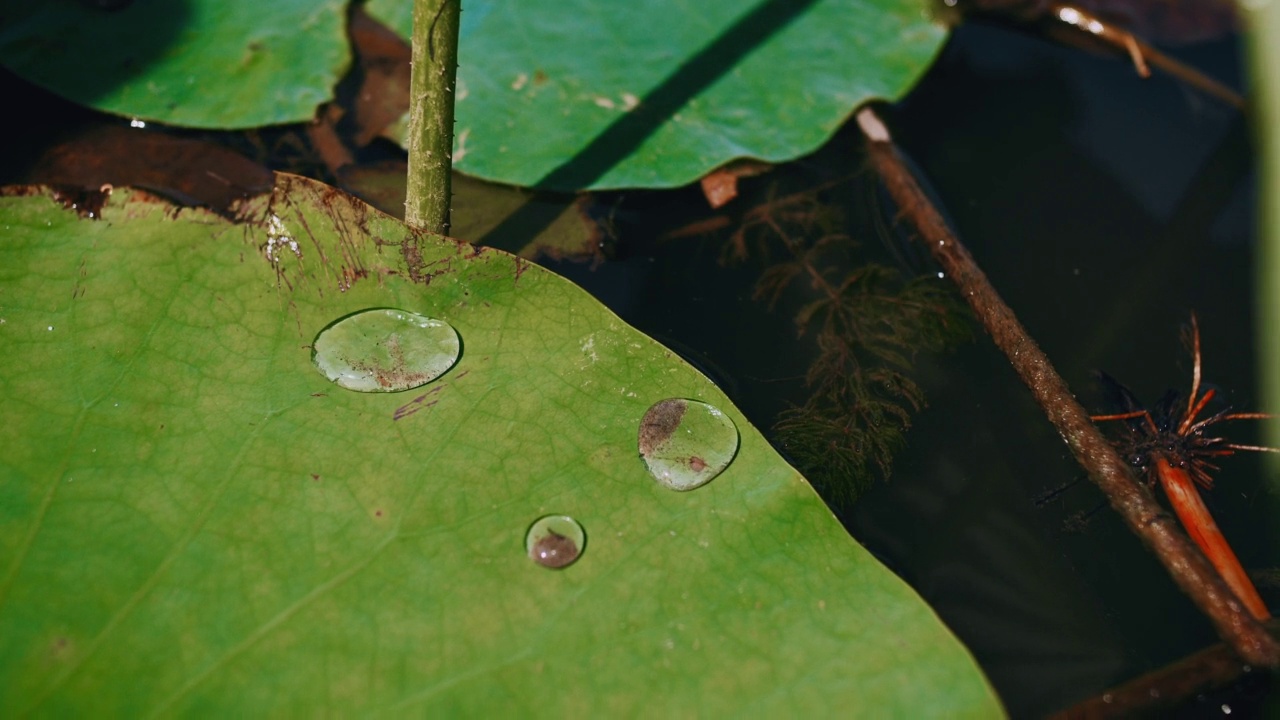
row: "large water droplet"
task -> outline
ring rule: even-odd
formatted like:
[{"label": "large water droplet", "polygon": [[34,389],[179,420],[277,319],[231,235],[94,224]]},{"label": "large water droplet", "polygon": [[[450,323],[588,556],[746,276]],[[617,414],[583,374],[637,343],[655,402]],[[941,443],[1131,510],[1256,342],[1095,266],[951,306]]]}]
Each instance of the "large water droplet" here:
[{"label": "large water droplet", "polygon": [[697,400],[665,399],[651,406],[642,419],[639,432],[639,451],[650,472],[658,482],[671,489],[682,491],[694,489],[710,481],[727,467],[736,453],[739,441],[737,429],[732,420],[712,405]]},{"label": "large water droplet", "polygon": [[383,308],[363,311],[343,318],[322,330],[314,341],[313,362],[321,373],[343,388],[361,392],[395,392],[417,387],[436,379],[454,365],[460,353],[459,338],[454,328],[445,322],[402,310]]},{"label": "large water droplet", "polygon": [[581,525],[572,517],[564,515],[548,515],[537,520],[530,528],[526,537],[526,550],[530,558],[536,563],[545,567],[555,569],[563,568],[573,563],[580,557],[585,545],[585,533]]}]

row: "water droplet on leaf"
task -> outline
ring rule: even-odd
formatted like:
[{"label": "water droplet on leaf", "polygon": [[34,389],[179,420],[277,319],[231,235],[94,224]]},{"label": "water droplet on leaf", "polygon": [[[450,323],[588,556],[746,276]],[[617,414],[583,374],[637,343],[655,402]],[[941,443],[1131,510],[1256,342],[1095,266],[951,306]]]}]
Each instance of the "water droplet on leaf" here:
[{"label": "water droplet on leaf", "polygon": [[530,528],[526,537],[526,550],[529,556],[535,563],[551,569],[560,569],[572,564],[580,557],[585,545],[585,533],[581,525],[569,515],[548,515],[537,520]]},{"label": "water droplet on leaf", "polygon": [[445,322],[402,310],[384,308],[364,311],[343,318],[322,330],[314,342],[313,361],[319,371],[341,387],[358,392],[394,392],[418,387],[439,377],[455,364],[460,352],[459,338],[454,328]]},{"label": "water droplet on leaf", "polygon": [[712,405],[697,400],[665,399],[650,407],[642,419],[639,432],[639,451],[650,472],[658,482],[669,488],[680,491],[694,489],[708,482],[719,474],[729,465],[737,451],[739,442],[738,432],[732,420]]}]

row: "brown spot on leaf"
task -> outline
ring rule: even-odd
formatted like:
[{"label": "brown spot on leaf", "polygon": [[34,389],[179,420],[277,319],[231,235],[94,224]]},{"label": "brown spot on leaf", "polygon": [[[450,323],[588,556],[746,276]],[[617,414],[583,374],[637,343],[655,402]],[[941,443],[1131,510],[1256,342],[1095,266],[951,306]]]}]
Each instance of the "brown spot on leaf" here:
[{"label": "brown spot on leaf", "polygon": [[[421,244],[422,240],[419,236],[409,235],[400,245],[401,253],[407,267],[409,277],[413,282],[428,285],[434,277],[452,271],[452,261],[450,257],[426,263],[422,255]],[[434,270],[432,266],[441,266]]]},{"label": "brown spot on leaf", "polygon": [[62,203],[65,208],[75,210],[82,219],[100,219],[102,209],[111,193],[100,189],[87,189],[75,187],[63,187],[54,189],[54,199]]},{"label": "brown spot on leaf", "polygon": [[75,649],[70,639],[64,635],[53,638],[49,645],[49,652],[54,660],[62,660],[70,658]]},{"label": "brown spot on leaf", "polygon": [[362,269],[352,268],[344,266],[342,269],[342,279],[339,284],[340,290],[344,291],[350,289],[355,283],[358,280],[368,277],[368,272]]},{"label": "brown spot on leaf", "polygon": [[642,455],[649,456],[669,439],[678,427],[687,409],[687,401],[679,399],[665,399],[651,406],[642,419],[639,432],[639,450]]},{"label": "brown spot on leaf", "polygon": [[397,421],[415,413],[423,409],[430,408],[439,402],[438,398],[429,402],[424,402],[429,396],[439,392],[444,389],[445,385],[439,385],[396,409],[393,414],[393,420]]}]

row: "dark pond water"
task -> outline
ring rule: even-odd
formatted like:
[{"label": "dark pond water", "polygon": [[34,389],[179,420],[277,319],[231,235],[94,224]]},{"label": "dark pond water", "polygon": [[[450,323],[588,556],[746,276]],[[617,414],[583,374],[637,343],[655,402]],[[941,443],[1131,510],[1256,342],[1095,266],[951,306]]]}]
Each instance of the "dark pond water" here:
[{"label": "dark pond water", "polygon": [[[1163,78],[1139,83],[1123,65],[974,26],[962,31],[928,81],[899,110],[903,142],[927,172],[985,271],[1087,405],[1100,407],[1091,372],[1102,367],[1151,402],[1167,388],[1187,389],[1191,365],[1176,332],[1192,310],[1201,319],[1205,373],[1237,406],[1256,408],[1252,302],[1256,174],[1247,124],[1241,115]],[[894,481],[872,491],[850,521],[854,534],[901,570],[968,643],[1016,713],[1038,714],[1178,657],[1214,640],[1210,629],[1109,510],[1078,536],[1060,532],[1063,515],[1094,502],[1095,491],[1081,487],[1058,508],[1030,510],[1026,498],[1078,475],[1063,446],[987,343],[981,341],[963,351],[936,377],[929,411],[921,416]],[[1215,513],[1249,569],[1273,567],[1277,558],[1267,521],[1276,508],[1256,457],[1237,457],[1225,464],[1212,500]],[[1225,41],[1182,53],[1184,60],[1240,88],[1239,46]],[[1256,428],[1240,427],[1241,437],[1254,441]],[[1217,713],[1220,702],[1189,709]]]},{"label": "dark pond water", "polygon": [[[1257,409],[1252,302],[1256,169],[1244,116],[1163,76],[1140,82],[1126,64],[995,27],[973,24],[957,31],[928,77],[904,102],[884,109],[900,142],[928,179],[951,220],[993,282],[1089,408],[1102,409],[1091,372],[1104,368],[1148,400],[1189,383],[1190,363],[1177,334],[1194,309],[1200,320],[1206,377],[1239,409]],[[1100,502],[1100,493],[1083,483],[1042,508],[1033,499],[1080,476],[1062,443],[1002,357],[981,332],[951,353],[917,357],[916,372],[929,406],[917,416],[889,481],[874,486],[856,506],[838,513],[853,535],[918,590],[977,657],[1014,716],[1033,717],[1051,712],[1215,642],[1214,632],[1116,518],[1104,510],[1080,534],[1065,531],[1067,518]],[[546,263],[591,291],[629,322],[671,346],[719,382],[759,428],[769,429],[780,410],[805,398],[803,377],[816,352],[812,336],[797,338],[792,316],[804,297],[802,288],[771,308],[751,297],[765,264],[761,257],[725,264],[724,246],[745,209],[765,203],[778,188],[830,187],[824,198],[844,196],[845,231],[861,241],[868,257],[926,275],[937,272],[898,236],[882,229],[894,219],[864,168],[855,134],[846,129],[817,154],[742,184],[743,197],[720,213],[710,212],[698,189],[605,194],[595,206],[613,227],[606,261]],[[1280,566],[1266,520],[1276,512],[1257,458],[1227,459],[1210,504],[1247,568]],[[0,183],[15,180],[40,151],[91,116],[4,76],[4,92],[22,98],[28,128],[0,159]],[[1177,52],[1182,59],[1237,88],[1242,85],[1238,42],[1226,39]],[[1191,704],[1187,715],[1260,712],[1263,689],[1254,684]],[[682,234],[679,230],[719,214],[729,223],[718,232]],[[295,145],[268,134],[277,161]],[[1243,423],[1234,439],[1256,443],[1256,430]],[[226,142],[241,152],[254,144],[238,139]],[[1275,588],[1260,589],[1275,604]]]},{"label": "dark pond water", "polygon": [[[1248,128],[1242,114],[1162,77],[1141,82],[1123,62],[1060,47],[999,28],[974,24],[958,31],[924,82],[888,113],[901,144],[927,176],[960,235],[994,283],[1088,408],[1104,409],[1091,373],[1103,368],[1151,403],[1170,387],[1186,392],[1192,367],[1178,333],[1194,310],[1202,327],[1205,374],[1236,407],[1255,409],[1253,267],[1256,175]],[[930,406],[917,417],[890,481],[875,486],[843,520],[856,537],[917,589],[973,651],[1015,716],[1033,717],[1051,712],[1215,642],[1212,630],[1109,509],[1096,515],[1082,534],[1065,530],[1070,515],[1096,507],[1102,496],[1085,482],[1042,509],[1033,499],[1081,476],[1063,444],[997,350],[981,335],[952,354],[921,358],[918,369]],[[655,242],[681,214],[695,215],[702,198],[691,191],[622,198],[618,260],[593,269],[564,263],[552,266],[589,289],[634,325],[666,341],[708,372],[763,429],[786,402],[803,402],[802,376],[813,354],[812,340],[796,338],[787,307],[769,308],[750,299],[759,267],[721,265],[723,237]],[[1276,566],[1274,540],[1267,530],[1274,503],[1256,458],[1238,456],[1227,461],[1210,504],[1247,568]],[[819,181],[859,169],[855,143],[847,130],[822,151],[784,171]],[[1239,43],[1229,39],[1180,51],[1180,58],[1237,88],[1242,86]],[[1254,685],[1205,699],[1185,709],[1189,716],[1258,712],[1260,688]],[[884,208],[851,202],[850,232],[878,243],[866,216]],[[1256,428],[1234,427],[1242,442],[1256,442]]]}]

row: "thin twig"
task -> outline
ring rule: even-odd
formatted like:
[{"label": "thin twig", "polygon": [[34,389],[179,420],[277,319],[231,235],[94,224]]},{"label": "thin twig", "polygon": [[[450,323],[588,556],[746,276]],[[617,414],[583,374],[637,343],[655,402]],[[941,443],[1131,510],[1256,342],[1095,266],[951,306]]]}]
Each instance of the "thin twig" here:
[{"label": "thin twig", "polygon": [[1175,582],[1210,619],[1220,636],[1247,662],[1263,667],[1280,667],[1280,644],[1252,617],[1168,513],[1159,506],[1148,489],[1136,481],[1125,463],[1089,419],[1045,354],[1031,338],[917,184],[894,145],[886,127],[869,107],[857,112],[858,125],[866,137],[869,158],[901,212],[912,222],[924,243],[962,293],[998,347],[1008,356],[1009,360],[1092,481],[1106,494],[1111,505],[1159,559]]},{"label": "thin twig", "polygon": [[1149,66],[1156,67],[1181,81],[1239,109],[1243,109],[1245,105],[1244,99],[1236,92],[1211,77],[1188,65],[1163,53],[1128,31],[1110,24],[1082,8],[1067,4],[1050,6],[1048,13],[1055,19],[1096,38],[1129,57],[1140,77],[1145,78],[1150,76]]}]

